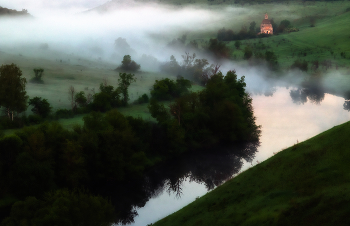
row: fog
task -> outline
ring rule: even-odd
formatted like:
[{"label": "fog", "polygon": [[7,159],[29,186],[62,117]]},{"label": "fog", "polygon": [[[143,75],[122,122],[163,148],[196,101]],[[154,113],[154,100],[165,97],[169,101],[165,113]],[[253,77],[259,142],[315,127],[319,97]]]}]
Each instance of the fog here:
[{"label": "fog", "polygon": [[[298,86],[305,81],[306,75],[299,70],[281,72],[276,74],[268,69],[267,65],[251,65],[246,61],[235,62],[231,61],[220,61],[195,50],[183,48],[169,47],[169,42],[187,34],[187,43],[191,40],[196,40],[200,46],[205,45],[205,41],[215,36],[217,30],[223,27],[239,30],[242,25],[248,26],[251,21],[259,22],[267,9],[276,19],[282,18],[294,19],[303,15],[306,9],[290,6],[277,5],[272,8],[268,5],[240,7],[236,6],[208,6],[202,5],[174,6],[159,4],[152,2],[144,3],[125,0],[117,0],[106,2],[102,0],[81,0],[77,1],[59,0],[52,1],[36,0],[18,0],[8,1],[0,0],[0,6],[18,10],[25,9],[34,17],[24,18],[0,18],[2,25],[0,29],[0,51],[17,57],[0,57],[0,64],[16,62],[20,67],[21,60],[38,59],[34,65],[27,64],[27,71],[30,72],[29,68],[40,67],[54,71],[58,62],[67,63],[59,67],[70,65],[86,66],[111,70],[116,68],[120,63],[124,55],[129,54],[137,63],[141,64],[141,70],[158,72],[160,63],[168,61],[172,54],[181,64],[182,56],[186,51],[190,53],[197,52],[197,58],[207,58],[210,64],[218,64],[224,75],[229,70],[236,70],[238,77],[245,76],[248,91],[253,94],[273,95],[276,86]],[[348,71],[325,71],[318,84],[327,86],[333,92],[341,95],[349,90],[344,81],[349,73]],[[116,40],[124,40],[124,44],[116,45]],[[45,59],[46,63],[40,64],[40,59]],[[48,61],[56,63],[49,66]],[[27,57],[21,59],[17,56]],[[71,71],[76,73],[74,67]],[[278,77],[283,79],[272,79]],[[80,70],[81,74],[85,73]]]},{"label": "fog", "polygon": [[[119,51],[114,46],[115,40],[120,37],[125,39],[131,48],[136,51],[131,53],[133,59],[137,60],[144,54],[153,56],[162,61],[166,60],[172,55],[179,57],[184,52],[177,52],[166,47],[168,42],[185,34],[193,34],[210,30],[215,30],[221,21],[231,17],[232,9],[224,11],[218,10],[208,10],[196,7],[177,8],[152,4],[143,4],[131,2],[127,4],[119,4],[112,2],[104,7],[110,9],[106,12],[102,14],[99,10],[87,11],[81,13],[68,15],[60,8],[56,9],[46,8],[47,9],[36,8],[39,16],[33,14],[34,18],[24,19],[2,18],[2,25],[0,30],[1,37],[0,48],[5,51],[22,50],[21,54],[35,56],[40,54],[38,50],[40,45],[47,44],[49,50],[59,51],[68,54],[73,54],[93,59],[99,59],[110,62],[120,62],[124,53]],[[238,12],[244,12],[244,9],[234,9]],[[74,6],[67,11],[75,10]],[[31,13],[30,8],[27,9]]]},{"label": "fog", "polygon": [[[48,1],[40,0],[18,0],[8,1],[0,0],[0,6],[18,10],[25,9],[34,17],[25,19],[1,18],[2,25],[0,29],[1,38],[0,50],[9,53],[31,57],[36,57],[54,60],[71,61],[75,63],[73,58],[77,59],[82,58],[100,62],[105,62],[117,66],[121,61],[123,56],[127,54],[131,55],[132,59],[141,64],[141,70],[154,71],[159,70],[159,62],[166,62],[173,54],[179,62],[185,51],[192,53],[193,50],[182,48],[170,48],[168,42],[187,34],[187,41],[196,40],[200,46],[207,40],[214,37],[218,29],[225,27],[239,30],[242,25],[248,26],[250,22],[255,21],[259,23],[268,6],[259,7],[207,6],[202,5],[190,6],[172,6],[153,3],[143,3],[123,0],[106,2],[102,0],[73,1],[63,0]],[[258,75],[271,75],[272,73],[263,65],[253,67],[244,63],[218,62],[208,56],[197,52],[197,58],[204,58],[209,59],[209,63],[220,63],[222,72],[235,69],[239,76],[245,75],[253,90],[255,86],[262,87],[265,80]],[[294,7],[277,6],[268,10],[278,18],[281,17],[286,18],[286,12],[294,11]],[[119,38],[125,40],[127,47],[116,47],[115,42]],[[295,82],[295,78],[290,72],[286,79]],[[287,16],[294,18],[298,16],[294,13]]]}]

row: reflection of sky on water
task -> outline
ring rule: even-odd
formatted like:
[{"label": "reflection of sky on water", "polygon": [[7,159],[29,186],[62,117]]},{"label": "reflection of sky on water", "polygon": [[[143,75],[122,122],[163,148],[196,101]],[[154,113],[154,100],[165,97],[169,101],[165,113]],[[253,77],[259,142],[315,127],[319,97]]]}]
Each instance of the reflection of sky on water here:
[{"label": "reflection of sky on water", "polygon": [[319,105],[310,103],[310,101],[299,105],[294,104],[289,93],[291,89],[281,88],[277,88],[277,90],[272,97],[258,96],[253,96],[253,105],[255,114],[257,118],[257,124],[262,125],[261,147],[258,150],[255,161],[262,161],[271,156],[275,152],[288,147],[294,144],[298,141],[301,142],[335,126],[350,120],[350,116],[349,112],[344,110],[343,107],[344,99],[329,94],[325,94],[325,98]]},{"label": "reflection of sky on water", "polygon": [[[294,144],[298,141],[301,142],[335,126],[350,120],[350,113],[343,109],[344,98],[334,96],[326,93],[324,99],[320,104],[314,104],[309,101],[303,104],[298,105],[294,103],[290,95],[290,90],[279,86],[273,96],[265,96],[263,95],[253,96],[253,106],[258,125],[262,125],[261,145],[258,149],[253,165],[265,160],[273,155],[273,152],[277,152]],[[208,192],[203,184],[199,184],[186,180],[183,187],[181,199],[177,199],[175,193],[169,194],[165,191],[159,196],[152,199],[142,208],[138,210],[138,215],[135,219],[133,226],[144,226],[154,222],[180,209],[184,206],[195,200],[196,197],[201,196]],[[252,166],[251,163],[246,162],[240,171],[243,171]]]}]

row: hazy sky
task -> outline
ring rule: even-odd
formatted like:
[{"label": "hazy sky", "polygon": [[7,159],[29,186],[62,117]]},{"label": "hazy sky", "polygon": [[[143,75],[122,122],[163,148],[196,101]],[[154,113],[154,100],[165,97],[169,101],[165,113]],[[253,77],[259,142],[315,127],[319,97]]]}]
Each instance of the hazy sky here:
[{"label": "hazy sky", "polygon": [[[90,9],[103,4],[109,0],[0,0],[0,6],[8,8],[13,9],[19,10],[26,9],[32,14],[36,16],[41,16],[52,14],[52,13],[57,14],[57,13],[72,14],[80,12],[85,10]],[[46,13],[49,11],[51,13]]]}]

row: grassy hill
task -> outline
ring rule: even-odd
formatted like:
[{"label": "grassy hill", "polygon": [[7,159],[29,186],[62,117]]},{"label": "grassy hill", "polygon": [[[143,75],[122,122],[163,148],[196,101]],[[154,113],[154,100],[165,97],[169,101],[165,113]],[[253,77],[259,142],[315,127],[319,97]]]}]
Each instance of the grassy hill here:
[{"label": "grassy hill", "polygon": [[289,148],[278,153],[274,156],[242,173],[175,213],[155,223],[156,226],[184,225],[238,225],[242,226],[257,225],[350,225],[350,220],[348,216],[350,212],[350,173],[349,169],[350,149],[348,134],[350,134],[350,121],[322,133],[304,142],[296,144]]},{"label": "grassy hill", "polygon": [[[317,60],[321,62],[325,60],[329,60],[333,61],[333,69],[335,63],[340,67],[347,67],[350,62],[350,31],[346,28],[349,26],[350,16],[350,12],[346,12],[345,11],[339,15],[329,16],[317,20],[315,27],[310,27],[309,20],[311,18],[300,18],[292,21],[292,24],[300,24],[298,27],[301,31],[276,35],[267,38],[259,39],[254,39],[243,41],[244,45],[239,50],[235,50],[231,53],[239,59],[242,59],[244,54],[244,49],[246,45],[251,45],[253,48],[262,44],[266,47],[261,47],[261,51],[270,50],[274,51],[278,55],[278,60],[282,67],[288,67],[297,59],[301,59],[310,62]],[[234,48],[234,41],[227,43],[233,50]],[[345,58],[341,57],[341,52],[345,53]]]}]

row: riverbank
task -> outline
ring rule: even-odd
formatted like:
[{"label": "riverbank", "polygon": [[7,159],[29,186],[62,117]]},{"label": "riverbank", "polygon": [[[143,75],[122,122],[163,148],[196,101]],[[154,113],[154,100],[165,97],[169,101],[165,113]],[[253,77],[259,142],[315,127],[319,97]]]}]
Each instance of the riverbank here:
[{"label": "riverbank", "polygon": [[322,133],[304,142],[296,144],[282,151],[265,161],[249,169],[175,213],[155,223],[154,225],[262,225],[349,225],[349,220],[346,216],[350,212],[350,208],[347,204],[350,198],[348,191],[350,189],[348,165],[350,158],[350,147],[347,135],[350,131],[350,121]]}]

